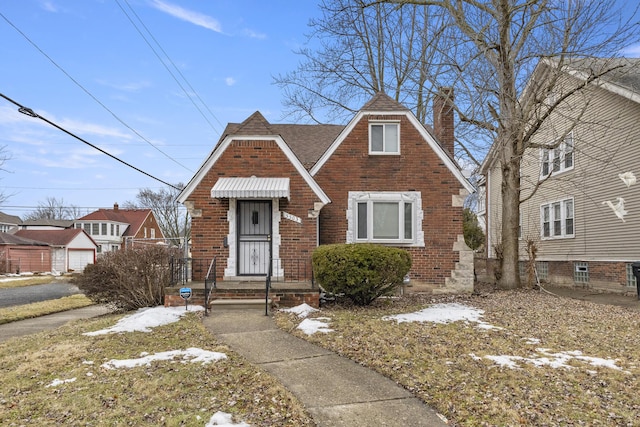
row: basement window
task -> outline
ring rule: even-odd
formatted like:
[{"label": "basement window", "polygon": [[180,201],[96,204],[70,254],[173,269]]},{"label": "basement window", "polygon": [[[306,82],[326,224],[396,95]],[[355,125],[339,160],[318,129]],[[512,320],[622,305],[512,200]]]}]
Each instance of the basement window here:
[{"label": "basement window", "polygon": [[574,262],[574,282],[579,283],[589,283],[589,271],[587,262]]}]

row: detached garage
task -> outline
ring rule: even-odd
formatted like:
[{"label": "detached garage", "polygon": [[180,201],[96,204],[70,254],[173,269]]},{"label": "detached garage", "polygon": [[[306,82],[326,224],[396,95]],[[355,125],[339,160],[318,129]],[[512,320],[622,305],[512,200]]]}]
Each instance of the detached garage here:
[{"label": "detached garage", "polygon": [[40,272],[47,272],[51,271],[52,253],[51,248],[47,243],[6,233],[0,233],[0,272],[5,273]]},{"label": "detached garage", "polygon": [[61,273],[72,272],[82,272],[86,265],[94,263],[96,258],[97,246],[94,240],[82,229],[63,229],[59,230],[21,230],[15,233],[16,236],[22,237],[48,243],[51,247],[52,253],[52,269]]}]

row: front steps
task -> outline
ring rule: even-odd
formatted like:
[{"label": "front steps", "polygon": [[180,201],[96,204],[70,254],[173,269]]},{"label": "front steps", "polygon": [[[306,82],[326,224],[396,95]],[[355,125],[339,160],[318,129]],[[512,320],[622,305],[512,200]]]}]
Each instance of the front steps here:
[{"label": "front steps", "polygon": [[[255,306],[259,306],[264,310],[265,302],[265,281],[260,282],[240,281],[221,281],[216,284],[216,288],[211,290],[210,299],[210,308],[213,310],[224,307],[228,309],[235,309],[239,308],[250,309]],[[269,308],[292,307],[305,303],[315,308],[319,308],[319,289],[312,287],[312,283],[276,282],[271,285],[269,293]],[[173,306],[184,306],[185,302],[179,295],[180,287],[191,287],[193,296],[188,300],[190,305],[205,305],[205,295],[204,282],[190,282],[186,285],[166,288],[165,293],[164,305],[168,307]]]}]

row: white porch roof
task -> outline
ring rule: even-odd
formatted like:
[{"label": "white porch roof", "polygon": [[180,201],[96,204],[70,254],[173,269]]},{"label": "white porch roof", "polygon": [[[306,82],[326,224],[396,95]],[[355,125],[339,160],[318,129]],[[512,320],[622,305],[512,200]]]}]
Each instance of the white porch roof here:
[{"label": "white porch roof", "polygon": [[231,198],[235,199],[254,198],[290,198],[289,182],[289,178],[260,178],[254,176],[250,177],[225,177],[219,178],[211,191],[211,198]]}]

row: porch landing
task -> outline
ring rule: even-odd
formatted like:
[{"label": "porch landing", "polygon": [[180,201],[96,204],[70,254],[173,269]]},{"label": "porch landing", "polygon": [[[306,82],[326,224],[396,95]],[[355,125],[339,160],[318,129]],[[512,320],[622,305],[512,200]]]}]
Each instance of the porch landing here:
[{"label": "porch landing", "polygon": [[[216,287],[211,290],[209,301],[209,309],[212,305],[221,306],[232,306],[231,301],[244,302],[247,307],[261,300],[263,308],[265,299],[265,280],[260,281],[221,281],[216,283]],[[269,293],[270,308],[291,307],[305,303],[315,308],[319,308],[319,289],[310,282],[272,282]],[[180,287],[190,287],[193,292],[188,304],[205,305],[205,282],[189,282],[183,285],[165,288],[164,306],[184,306],[184,301],[179,294]]]}]

